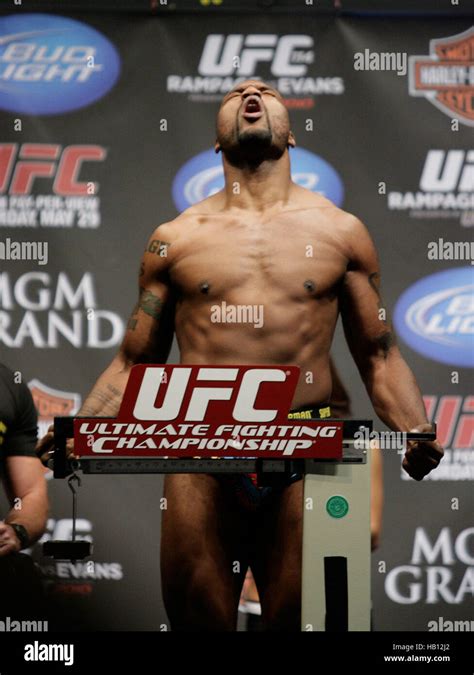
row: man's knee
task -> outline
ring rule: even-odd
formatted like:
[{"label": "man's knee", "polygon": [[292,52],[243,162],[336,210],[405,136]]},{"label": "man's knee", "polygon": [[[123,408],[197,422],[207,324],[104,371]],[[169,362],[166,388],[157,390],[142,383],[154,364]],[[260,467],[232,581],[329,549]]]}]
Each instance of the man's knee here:
[{"label": "man's knee", "polygon": [[221,575],[210,562],[202,561],[195,565],[194,569],[185,574],[176,567],[174,574],[165,575],[162,580],[163,595],[172,630],[194,630],[231,631],[235,630],[237,617],[237,604],[231,583],[223,580]]},{"label": "man's knee", "polygon": [[266,602],[262,602],[262,617],[263,629],[267,631],[301,631],[301,593],[299,589],[292,589],[284,593],[276,593]]}]

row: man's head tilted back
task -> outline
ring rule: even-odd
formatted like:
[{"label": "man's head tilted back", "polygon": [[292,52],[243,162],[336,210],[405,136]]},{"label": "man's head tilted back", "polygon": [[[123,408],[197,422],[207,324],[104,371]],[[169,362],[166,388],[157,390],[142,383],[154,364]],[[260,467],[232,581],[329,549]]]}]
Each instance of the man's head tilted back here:
[{"label": "man's head tilted back", "polygon": [[291,131],[288,111],[279,92],[274,88],[262,81],[250,79],[238,84],[224,96],[217,115],[215,152],[222,151],[226,159],[232,164],[237,165],[260,163],[265,160],[279,159],[289,147],[295,147],[295,139]]}]

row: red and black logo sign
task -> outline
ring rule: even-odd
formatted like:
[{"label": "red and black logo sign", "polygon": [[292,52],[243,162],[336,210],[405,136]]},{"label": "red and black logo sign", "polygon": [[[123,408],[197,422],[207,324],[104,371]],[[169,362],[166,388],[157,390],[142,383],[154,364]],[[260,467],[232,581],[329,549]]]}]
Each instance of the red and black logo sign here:
[{"label": "red and black logo sign", "polygon": [[409,91],[411,96],[423,96],[446,114],[453,118],[457,118],[463,123],[470,126],[474,126],[474,27],[462,33],[452,37],[430,40],[430,54],[423,56],[410,56],[409,61]]}]

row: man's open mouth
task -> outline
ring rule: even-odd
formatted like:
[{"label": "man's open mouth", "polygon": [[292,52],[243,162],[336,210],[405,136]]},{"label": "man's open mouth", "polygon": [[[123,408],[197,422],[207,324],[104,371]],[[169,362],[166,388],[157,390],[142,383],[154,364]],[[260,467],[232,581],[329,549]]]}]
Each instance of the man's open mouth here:
[{"label": "man's open mouth", "polygon": [[249,96],[244,103],[243,110],[242,114],[245,119],[250,120],[255,120],[260,118],[263,114],[263,110],[259,96]]}]

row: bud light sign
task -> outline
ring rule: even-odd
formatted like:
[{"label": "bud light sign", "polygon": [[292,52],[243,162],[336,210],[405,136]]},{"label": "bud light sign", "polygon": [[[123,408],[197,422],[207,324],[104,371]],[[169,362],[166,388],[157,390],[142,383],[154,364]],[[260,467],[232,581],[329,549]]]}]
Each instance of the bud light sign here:
[{"label": "bud light sign", "polygon": [[120,70],[120,58],[113,44],[99,32],[84,23],[69,18],[45,14],[30,14],[0,17],[0,108],[10,112],[37,115],[59,114],[84,107],[101,98],[113,87],[118,78]]},{"label": "bud light sign", "polygon": [[400,298],[395,308],[394,319],[397,332],[410,347],[421,354],[439,362],[451,365],[474,367],[474,267],[464,267],[442,271],[424,278],[412,285]]}]

